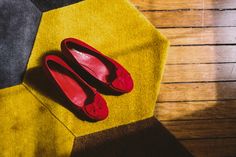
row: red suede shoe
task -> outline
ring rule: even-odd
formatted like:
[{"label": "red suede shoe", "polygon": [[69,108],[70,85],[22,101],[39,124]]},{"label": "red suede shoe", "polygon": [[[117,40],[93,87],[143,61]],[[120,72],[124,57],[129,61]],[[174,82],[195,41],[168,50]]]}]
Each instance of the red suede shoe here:
[{"label": "red suede shoe", "polygon": [[93,120],[104,120],[108,115],[108,108],[106,102],[100,94],[98,93],[91,87],[76,73],[59,57],[55,55],[47,55],[44,59],[44,69],[47,75],[55,84],[71,103],[77,108],[85,113],[86,116]]},{"label": "red suede shoe", "polygon": [[[62,53],[70,63],[72,63],[73,68],[78,72],[82,72],[84,74],[80,74],[84,79],[85,80],[96,88],[100,86],[106,87],[108,89],[115,92],[120,93],[126,93],[130,92],[133,88],[133,81],[130,74],[129,74],[127,70],[118,63],[112,59],[106,56],[94,48],[83,42],[79,40],[72,38],[67,38],[62,41],[61,44]],[[95,82],[96,85],[90,83]]]}]

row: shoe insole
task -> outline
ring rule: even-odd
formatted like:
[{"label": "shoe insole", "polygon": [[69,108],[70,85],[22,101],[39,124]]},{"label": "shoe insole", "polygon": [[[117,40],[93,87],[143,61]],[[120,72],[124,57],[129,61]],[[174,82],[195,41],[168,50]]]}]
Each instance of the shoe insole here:
[{"label": "shoe insole", "polygon": [[93,91],[85,84],[80,80],[72,73],[68,70],[55,62],[49,61],[48,65],[50,69],[53,76],[65,94],[70,100],[72,103],[80,107],[81,107],[85,104],[88,104],[93,99],[94,95]]},{"label": "shoe insole", "polygon": [[113,65],[104,57],[90,50],[85,49],[85,48],[73,47],[72,49],[71,47],[71,51],[73,55],[80,64],[95,77],[99,80],[103,82],[107,82],[111,78],[111,74],[115,73],[115,70],[114,72],[111,70],[114,70],[114,65]]}]

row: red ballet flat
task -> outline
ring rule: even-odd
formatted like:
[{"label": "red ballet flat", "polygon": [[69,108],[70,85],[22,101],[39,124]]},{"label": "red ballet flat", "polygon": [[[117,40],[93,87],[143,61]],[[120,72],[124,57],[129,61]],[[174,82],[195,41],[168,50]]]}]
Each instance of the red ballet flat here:
[{"label": "red ballet flat", "polygon": [[82,41],[72,38],[67,38],[62,41],[61,44],[62,53],[68,61],[70,63],[71,63],[76,72],[81,71],[83,72],[82,77],[89,83],[94,82],[94,81],[98,84],[96,88],[99,86],[104,86],[110,90],[119,93],[126,93],[130,92],[133,88],[133,81],[130,74],[129,73],[126,69],[114,60],[106,56],[94,48],[90,46]]},{"label": "red ballet flat", "polygon": [[74,72],[70,66],[66,64],[64,60],[59,57],[55,55],[47,55],[44,59],[44,65],[43,63],[44,70],[46,74],[54,83],[71,103],[78,109],[83,111],[87,117],[91,119],[96,121],[103,120],[108,116],[108,108],[106,102],[102,96],[94,89],[87,84],[76,72]]}]

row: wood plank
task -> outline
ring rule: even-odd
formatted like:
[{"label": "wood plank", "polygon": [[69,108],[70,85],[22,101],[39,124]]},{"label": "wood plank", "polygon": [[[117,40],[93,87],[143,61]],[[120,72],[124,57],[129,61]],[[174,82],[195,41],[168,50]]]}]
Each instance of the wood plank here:
[{"label": "wood plank", "polygon": [[232,157],[236,156],[236,138],[223,138],[219,139],[211,139],[193,140],[184,140],[180,141],[194,156],[199,157]]},{"label": "wood plank", "polygon": [[217,28],[177,28],[163,29],[159,29],[159,31],[165,35],[170,41],[171,43],[171,45],[189,45],[208,44],[236,44],[236,27],[227,27],[229,28],[224,27],[221,27]]},{"label": "wood plank", "polygon": [[236,62],[236,50],[235,52],[236,46],[184,46],[182,47],[170,47],[169,49],[167,61],[167,64],[179,64],[198,63],[213,63],[232,62]]},{"label": "wood plank", "polygon": [[190,120],[182,121],[168,121],[160,122],[178,139],[185,139],[214,138],[231,137],[235,137],[236,139],[236,119],[215,119],[211,120],[200,120],[188,121]]},{"label": "wood plank", "polygon": [[167,65],[165,69],[164,77],[162,82],[164,83],[175,82],[190,82],[209,81],[223,81],[236,80],[236,63],[229,63],[225,64],[200,64],[180,65]]},{"label": "wood plank", "polygon": [[190,0],[192,1],[186,0],[174,0],[176,1],[170,0],[130,0],[138,9],[143,10],[166,10],[185,9],[227,9],[236,8],[236,1],[234,0],[223,0],[225,1],[219,0]]},{"label": "wood plank", "polygon": [[236,26],[236,10],[218,11],[220,10],[210,10],[194,11],[190,10],[192,11],[181,11],[161,12],[143,12],[143,13],[155,26],[159,28],[166,27],[197,27],[224,26]]},{"label": "wood plank", "polygon": [[219,119],[232,118],[236,118],[236,102],[235,100],[232,100],[228,101],[215,101],[185,102],[175,102],[157,103],[154,114],[156,118],[162,121],[165,120],[165,121],[170,120],[186,120],[207,119]]},{"label": "wood plank", "polygon": [[186,101],[213,100],[229,100],[236,99],[236,82],[219,82],[215,83],[194,83],[174,84],[162,84],[161,87],[161,91],[158,100],[159,102],[174,101]]}]

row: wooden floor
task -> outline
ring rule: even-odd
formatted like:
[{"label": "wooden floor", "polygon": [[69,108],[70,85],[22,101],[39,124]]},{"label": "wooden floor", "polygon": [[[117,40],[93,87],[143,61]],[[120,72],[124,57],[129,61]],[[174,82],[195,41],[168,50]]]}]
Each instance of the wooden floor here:
[{"label": "wooden floor", "polygon": [[205,157],[223,157],[236,156],[236,0],[131,0],[132,3],[170,40],[171,44],[164,76],[161,87],[161,91],[156,108],[155,115],[161,122],[194,156]]}]

